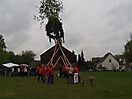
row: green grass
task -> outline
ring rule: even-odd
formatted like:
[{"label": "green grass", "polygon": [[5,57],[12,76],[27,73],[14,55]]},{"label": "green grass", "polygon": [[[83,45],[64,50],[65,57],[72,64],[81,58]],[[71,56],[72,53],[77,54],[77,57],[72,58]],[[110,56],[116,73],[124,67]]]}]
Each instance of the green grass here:
[{"label": "green grass", "polygon": [[81,78],[86,77],[93,76],[95,77],[93,86],[90,85],[90,81],[89,80],[86,82],[86,86],[83,87],[82,88],[81,83],[75,84],[67,84],[67,80],[63,78],[60,78],[55,76],[54,79],[55,84],[42,84],[42,81],[36,82],[37,77],[36,76],[28,77],[20,77],[22,78],[14,77],[8,77],[0,76],[0,99],[132,99],[132,72],[80,72],[80,74]]}]

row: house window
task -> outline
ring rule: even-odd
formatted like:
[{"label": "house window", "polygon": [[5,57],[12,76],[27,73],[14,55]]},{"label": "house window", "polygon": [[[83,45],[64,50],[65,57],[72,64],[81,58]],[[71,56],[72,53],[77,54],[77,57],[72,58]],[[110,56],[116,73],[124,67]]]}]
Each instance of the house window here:
[{"label": "house window", "polygon": [[109,60],[109,64],[110,63],[113,61]]}]

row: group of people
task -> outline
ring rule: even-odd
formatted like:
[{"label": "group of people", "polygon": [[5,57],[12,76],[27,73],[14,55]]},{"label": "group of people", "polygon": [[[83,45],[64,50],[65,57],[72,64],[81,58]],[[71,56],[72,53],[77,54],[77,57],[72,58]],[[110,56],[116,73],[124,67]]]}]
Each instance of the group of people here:
[{"label": "group of people", "polygon": [[38,76],[36,81],[39,81],[41,77],[42,82],[45,84],[46,83],[53,84],[54,82],[54,78],[53,80],[54,76],[54,66],[51,65],[47,66],[43,64],[41,64],[41,65],[36,67],[36,69]]},{"label": "group of people", "polygon": [[[51,65],[47,66],[44,64],[42,64],[36,67],[36,71],[38,75],[37,80],[36,79],[37,83],[40,79],[41,78],[42,83],[47,84],[45,83],[53,84],[54,82],[54,66]],[[73,84],[71,83],[77,84],[79,81],[79,74],[78,73],[79,71],[76,65],[70,66],[71,65],[67,66],[69,67],[65,66],[60,67],[60,72],[59,76],[67,79],[68,80],[68,84]]]},{"label": "group of people", "polygon": [[77,84],[79,82],[80,78],[78,73],[79,71],[76,65],[71,66],[69,65],[68,67],[64,66],[63,65],[60,69],[60,77],[64,77],[64,78],[68,79],[68,84],[73,84],[71,83]]},{"label": "group of people", "polygon": [[17,68],[18,75],[19,77],[26,76],[30,76],[31,68],[31,66],[22,66]]},{"label": "group of people", "polygon": [[0,68],[0,74],[4,75],[5,77],[10,76],[16,76],[20,77],[29,76],[35,76],[36,69],[35,71],[34,68],[31,66],[16,66],[18,67],[6,68],[8,67]]}]

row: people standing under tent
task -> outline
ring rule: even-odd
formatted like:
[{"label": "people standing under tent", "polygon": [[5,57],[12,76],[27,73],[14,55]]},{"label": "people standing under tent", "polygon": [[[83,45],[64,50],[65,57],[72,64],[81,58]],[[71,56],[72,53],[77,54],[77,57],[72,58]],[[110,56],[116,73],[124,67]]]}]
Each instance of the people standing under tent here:
[{"label": "people standing under tent", "polygon": [[38,75],[38,77],[36,81],[39,81],[40,77],[43,83],[43,65],[42,65],[39,70]]},{"label": "people standing under tent", "polygon": [[76,65],[75,64],[73,70],[74,68],[74,83],[77,84],[78,82],[78,69]]},{"label": "people standing under tent", "polygon": [[73,67],[69,65],[68,68],[68,84],[72,84],[73,78]]},{"label": "people standing under tent", "polygon": [[44,66],[43,69],[43,83],[46,83],[47,77],[47,75],[48,71],[46,66]]},{"label": "people standing under tent", "polygon": [[14,72],[14,68],[12,68],[12,72]]},{"label": "people standing under tent", "polygon": [[30,76],[31,74],[31,66],[28,66],[27,69],[28,74],[26,75]]},{"label": "people standing under tent", "polygon": [[24,74],[24,66],[21,66],[21,75],[23,78]]},{"label": "people standing under tent", "polygon": [[23,69],[24,69],[24,76],[27,76],[27,67],[25,65]]},{"label": "people standing under tent", "polygon": [[9,75],[8,72],[8,68],[5,68],[4,71],[4,75],[5,77]]},{"label": "people standing under tent", "polygon": [[36,76],[37,75],[36,68],[31,66],[30,67],[30,76]]},{"label": "people standing under tent", "polygon": [[49,74],[49,83],[52,84],[54,83],[54,66],[50,65]]},{"label": "people standing under tent", "polygon": [[18,76],[20,79],[21,75],[21,70],[19,66],[17,69]]}]

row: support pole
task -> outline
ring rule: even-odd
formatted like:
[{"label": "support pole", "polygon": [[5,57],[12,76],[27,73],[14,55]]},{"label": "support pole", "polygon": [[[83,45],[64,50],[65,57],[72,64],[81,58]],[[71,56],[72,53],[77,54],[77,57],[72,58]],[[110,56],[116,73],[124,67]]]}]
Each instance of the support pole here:
[{"label": "support pole", "polygon": [[[50,60],[47,65],[50,65],[56,66],[56,65],[61,58],[63,62],[66,67],[68,67],[68,65],[72,66],[68,59],[67,58],[64,52],[63,51],[62,46],[60,44],[59,40],[57,40],[56,43],[53,54]],[[55,64],[53,65],[53,61],[55,56],[59,50],[61,51],[62,55],[63,56],[60,55],[57,60]]]}]

